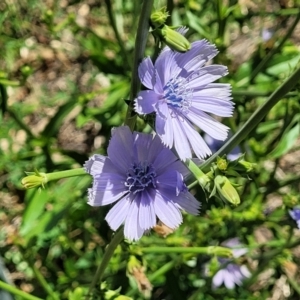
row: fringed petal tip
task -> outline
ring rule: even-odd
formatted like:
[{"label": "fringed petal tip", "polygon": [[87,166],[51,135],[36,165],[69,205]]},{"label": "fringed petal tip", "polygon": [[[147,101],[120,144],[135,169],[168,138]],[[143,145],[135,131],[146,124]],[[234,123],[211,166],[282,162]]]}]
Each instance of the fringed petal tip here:
[{"label": "fringed petal tip", "polygon": [[85,162],[83,166],[86,172],[94,176],[96,174],[97,174],[101,173],[106,159],[106,157],[98,154],[94,154],[94,155],[90,157],[88,161]]}]

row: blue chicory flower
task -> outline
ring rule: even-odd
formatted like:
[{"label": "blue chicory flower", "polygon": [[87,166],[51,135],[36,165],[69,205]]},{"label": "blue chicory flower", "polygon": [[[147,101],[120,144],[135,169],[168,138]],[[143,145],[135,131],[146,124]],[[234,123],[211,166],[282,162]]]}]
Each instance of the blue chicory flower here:
[{"label": "blue chicory flower", "polygon": [[[230,261],[230,259],[222,258],[218,258],[219,262],[223,267],[214,275],[212,283],[214,289],[224,284],[229,289],[233,289],[237,285],[241,285],[243,280],[252,276],[248,269],[245,265],[239,265]],[[229,240],[221,244],[226,247],[232,248],[241,246],[240,242],[238,238],[234,238]],[[232,250],[234,258],[237,258],[247,253],[247,248],[236,248]]]},{"label": "blue chicory flower", "polygon": [[132,133],[127,126],[114,128],[107,151],[108,157],[96,154],[91,157],[84,165],[86,171],[93,176],[93,186],[88,191],[88,203],[92,206],[101,206],[115,203],[105,218],[111,228],[115,231],[124,223],[124,236],[130,240],[137,240],[141,238],[144,232],[154,227],[160,221],[172,229],[177,228],[182,222],[181,209],[195,215],[198,214],[200,204],[188,190],[183,179],[190,173],[182,162],[173,154],[171,150],[165,147],[158,136],[136,132]]},{"label": "blue chicory flower", "polygon": [[191,43],[191,49],[185,53],[174,52],[169,47],[165,47],[158,57],[154,65],[149,57],[145,58],[139,66],[139,76],[142,83],[148,90],[140,91],[135,101],[135,111],[143,115],[152,113],[156,113],[155,128],[157,133],[165,145],[170,148],[174,145],[180,159],[184,161],[192,157],[192,149],[198,158],[203,158],[211,154],[211,151],[194,126],[195,125],[215,139],[221,140],[225,140],[227,136],[228,127],[213,118],[210,114],[212,114],[223,117],[232,117],[233,107],[231,100],[231,88],[230,84],[218,83],[212,83],[228,73],[227,67],[220,65],[204,65],[209,61],[216,56],[218,52],[214,45],[205,40],[201,40]]},{"label": "blue chicory flower", "polygon": [[298,227],[300,230],[300,208],[298,207],[296,207],[291,210],[289,210],[289,213],[292,219],[296,221]]}]

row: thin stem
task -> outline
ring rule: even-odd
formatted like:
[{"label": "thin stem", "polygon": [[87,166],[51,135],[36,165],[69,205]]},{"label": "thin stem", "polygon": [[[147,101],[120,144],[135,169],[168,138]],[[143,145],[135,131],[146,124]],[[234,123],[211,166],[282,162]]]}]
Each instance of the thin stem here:
[{"label": "thin stem", "polygon": [[240,129],[240,130],[233,135],[222,147],[201,165],[201,169],[205,169],[207,167],[218,157],[230,152],[235,146],[242,142],[269,112],[275,104],[285,96],[298,82],[300,78],[300,68],[298,68],[281,86],[277,88],[277,89],[262,106],[258,108]]},{"label": "thin stem", "polygon": [[0,280],[0,288],[7,291],[12,294],[18,296],[22,297],[22,299],[27,300],[43,300],[43,299],[36,297],[18,289],[18,288],[15,287]]},{"label": "thin stem", "polygon": [[105,0],[105,2],[110,23],[114,31],[116,38],[121,49],[121,54],[122,52],[123,59],[127,66],[130,67],[129,59],[128,58],[127,53],[123,40],[122,40],[117,27],[116,24],[116,22],[113,13],[111,2],[110,0]]},{"label": "thin stem", "polygon": [[[255,97],[269,97],[272,93],[268,91],[262,91],[244,90],[233,90],[232,93],[233,98],[238,97],[246,97],[250,98]],[[292,97],[292,96],[296,96],[298,95],[297,92],[291,92],[287,94],[287,96]]]},{"label": "thin stem", "polygon": [[226,4],[221,0],[216,0],[216,8],[218,23],[218,38],[221,39],[222,43],[224,40],[224,36],[226,24],[227,19],[225,18],[223,12],[224,14],[224,7]]},{"label": "thin stem", "polygon": [[143,58],[147,40],[149,28],[149,20],[154,0],[144,0],[143,3],[140,17],[139,21],[137,34],[135,42],[135,46],[134,57],[132,72],[131,88],[130,97],[130,102],[128,106],[125,122],[125,125],[128,125],[131,130],[134,130],[135,125],[137,116],[133,109],[133,101],[135,98],[137,93],[140,88],[140,82],[138,74],[138,67]]},{"label": "thin stem", "polygon": [[97,283],[101,282],[104,272],[110,260],[113,255],[115,250],[119,244],[120,244],[124,237],[123,231],[122,227],[114,236],[109,245],[108,245],[104,254],[101,262],[97,270],[93,280],[90,286],[89,291],[87,295],[86,300],[90,299],[90,297]]},{"label": "thin stem", "polygon": [[[157,278],[163,275],[173,268],[178,262],[180,260],[173,260],[165,264],[160,268],[156,271],[150,275],[149,276],[149,281],[152,282]],[[131,297],[135,294],[138,289],[136,286],[135,288],[129,289],[131,290],[126,293],[126,296]]]},{"label": "thin stem", "polygon": [[54,300],[59,300],[59,298],[52,289],[43,276],[39,270],[35,267],[33,263],[29,262],[30,265],[32,269],[36,279],[37,279],[40,284],[47,294]]},{"label": "thin stem", "polygon": [[143,253],[163,253],[161,254],[168,253],[166,254],[175,253],[189,253],[200,254],[215,255],[219,256],[230,257],[232,253],[231,249],[224,247],[214,246],[211,246],[207,247],[150,247],[138,249]]},{"label": "thin stem", "polygon": [[47,182],[49,181],[56,180],[64,178],[72,177],[76,176],[89,175],[84,169],[85,168],[77,168],[75,169],[74,169],[49,173],[46,174]]},{"label": "thin stem", "polygon": [[300,289],[299,284],[293,279],[295,278],[291,278],[285,270],[282,271],[286,274],[287,278],[287,280],[289,283],[293,288],[296,293],[300,296]]},{"label": "thin stem", "polygon": [[291,35],[295,28],[300,18],[300,12],[298,12],[298,14],[294,22],[291,26],[288,31],[278,45],[278,46],[273,48],[263,59],[259,64],[253,71],[250,76],[249,79],[245,80],[241,80],[236,86],[240,86],[253,81],[256,76],[264,69],[274,55],[275,54],[280,51],[280,50],[284,44]]},{"label": "thin stem", "polygon": [[274,55],[275,54],[280,51],[280,50],[284,44],[288,39],[291,35],[295,28],[300,18],[300,12],[299,12],[296,18],[286,34],[285,34],[283,38],[278,45],[278,46],[273,48],[264,58],[254,70],[251,75],[249,79],[250,82],[252,82],[254,78],[258,75],[260,71],[264,69],[267,64]]},{"label": "thin stem", "polygon": [[35,137],[28,126],[24,123],[23,122],[18,116],[11,108],[7,108],[7,111],[12,118],[14,119],[21,129],[22,129],[27,133],[30,138],[35,138]]},{"label": "thin stem", "polygon": [[275,11],[257,11],[253,12],[251,11],[247,14],[247,18],[250,18],[254,16],[261,16],[265,17],[270,15],[271,16],[282,16],[297,15],[299,12],[299,8],[285,8],[287,9],[282,9]]},{"label": "thin stem", "polygon": [[84,169],[85,168],[76,168],[78,169],[74,169],[56,172],[50,173],[41,173],[37,171],[33,172],[27,172],[27,176],[22,179],[21,182],[24,188],[27,189],[43,186],[50,181],[57,180],[64,178],[72,177],[76,176],[89,175]]},{"label": "thin stem", "polygon": [[275,183],[273,183],[271,187],[270,187],[264,191],[260,191],[262,192],[266,195],[271,193],[281,188],[294,183],[299,183],[300,179],[300,175],[297,175],[290,178],[287,178],[279,182]]}]

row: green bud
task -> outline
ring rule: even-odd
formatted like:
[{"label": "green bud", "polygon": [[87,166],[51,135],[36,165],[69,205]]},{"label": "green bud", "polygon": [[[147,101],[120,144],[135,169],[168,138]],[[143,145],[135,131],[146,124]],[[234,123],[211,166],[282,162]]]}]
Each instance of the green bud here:
[{"label": "green bud", "polygon": [[155,27],[159,27],[165,23],[169,15],[167,11],[166,12],[166,7],[162,7],[162,8],[152,13],[150,17],[151,22]]},{"label": "green bud", "polygon": [[208,265],[208,275],[211,276],[215,274],[219,269],[220,268],[220,264],[217,256],[213,256],[210,261]]},{"label": "green bud", "polygon": [[217,190],[218,194],[222,200],[227,201],[233,204],[233,205],[237,205],[240,203],[240,199],[239,195],[236,190],[231,183],[227,177],[221,175],[217,175],[214,181],[216,190]]},{"label": "green bud", "polygon": [[228,175],[238,177],[247,177],[249,172],[253,171],[256,165],[257,164],[249,162],[244,159],[244,154],[237,159],[228,163],[228,166],[226,171],[226,175]]},{"label": "green bud", "polygon": [[226,159],[219,157],[217,157],[217,165],[218,169],[222,171],[226,171],[227,169],[228,164]]},{"label": "green bud", "polygon": [[53,17],[53,11],[49,9],[45,12],[45,15],[48,17]]},{"label": "green bud", "polygon": [[173,29],[166,25],[164,25],[161,29],[157,29],[157,31],[160,36],[166,44],[167,45],[173,50],[180,52],[186,52],[191,49],[191,45],[187,39],[181,34]]},{"label": "green bud", "polygon": [[238,159],[238,163],[244,170],[244,171],[248,172],[246,173],[253,171],[253,170],[256,165],[255,163],[251,163],[247,161],[246,161],[243,159],[239,160]]},{"label": "green bud", "polygon": [[31,67],[27,65],[23,65],[25,66],[22,66],[21,70],[22,76],[23,74],[26,78],[27,77],[33,73],[33,71]]},{"label": "green bud", "polygon": [[127,265],[127,269],[130,274],[132,273],[135,268],[141,268],[142,266],[141,262],[133,255],[132,254],[129,258],[128,264]]},{"label": "green bud", "polygon": [[231,258],[233,257],[232,250],[232,249],[226,247],[218,246],[209,246],[208,249],[207,254],[210,255],[214,255],[222,257]]},{"label": "green bud", "polygon": [[58,180],[63,178],[74,177],[72,176],[90,175],[83,169],[85,168],[77,168],[79,169],[75,169],[62,171],[50,173],[41,173],[36,170],[34,171],[36,172],[25,172],[27,176],[22,179],[21,182],[25,189],[35,188],[40,186],[44,187],[44,183],[45,184],[50,181],[54,180]]},{"label": "green bud", "polygon": [[189,160],[185,163],[187,167],[195,177],[200,185],[203,189],[203,190],[210,191],[211,179],[209,175],[210,174],[204,174],[202,170],[191,160]]},{"label": "green bud", "polygon": [[79,287],[78,287],[73,291],[75,292],[70,291],[68,296],[68,300],[79,300],[83,299],[84,293],[84,292],[83,288]]},{"label": "green bud", "polygon": [[24,177],[21,181],[22,184],[25,189],[29,189],[42,186],[43,188],[47,181],[46,173],[40,173],[37,171],[33,172],[27,172],[25,173],[29,176]]},{"label": "green bud", "polygon": [[114,299],[117,300],[133,300],[133,298],[127,296],[121,295],[118,296]]}]

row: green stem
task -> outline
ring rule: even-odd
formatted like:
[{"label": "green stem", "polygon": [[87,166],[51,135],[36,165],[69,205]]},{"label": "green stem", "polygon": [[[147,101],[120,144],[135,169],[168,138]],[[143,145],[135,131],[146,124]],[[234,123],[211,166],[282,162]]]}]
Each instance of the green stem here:
[{"label": "green stem", "polygon": [[[255,97],[269,97],[271,94],[271,92],[267,91],[262,91],[244,90],[233,90],[232,93],[233,98],[238,97],[254,98]],[[299,94],[296,92],[291,92],[286,95],[286,96],[293,97],[291,96],[296,96]]]},{"label": "green stem", "polygon": [[286,275],[287,276],[287,280],[291,286],[292,286],[294,290],[298,295],[299,297],[300,295],[300,288],[298,283],[292,278],[288,276],[287,272],[283,271]]},{"label": "green stem", "polygon": [[190,253],[199,254],[214,255],[226,257],[231,257],[232,253],[231,249],[224,247],[214,246],[210,246],[208,247],[154,247],[140,248],[139,250],[143,253],[159,253],[163,254],[178,253]]},{"label": "green stem", "polygon": [[[162,276],[163,275],[173,268],[178,262],[177,260],[173,260],[165,264],[160,268],[156,271],[150,275],[149,276],[149,281],[152,282],[158,277]],[[137,292],[138,288],[137,287],[130,289],[131,290],[126,293],[126,296],[131,297]]]},{"label": "green stem", "polygon": [[260,189],[260,192],[262,192],[266,195],[267,195],[281,188],[294,183],[299,183],[300,179],[300,175],[297,175],[290,178],[287,178],[276,183],[273,183],[272,186],[263,191],[264,190]]},{"label": "green stem", "polygon": [[223,0],[217,0],[216,3],[216,8],[218,23],[218,38],[221,39],[223,45],[225,29],[226,25],[226,21],[227,21],[223,14],[224,6],[226,5]]},{"label": "green stem", "polygon": [[[207,189],[210,183],[210,180],[207,175],[203,173],[203,172],[192,160],[188,160],[185,164],[197,180],[201,187],[205,190]],[[193,183],[188,187],[189,189],[191,188],[195,185]]]},{"label": "green stem", "polygon": [[285,96],[298,82],[300,78],[300,68],[298,68],[281,86],[277,88],[277,89],[262,106],[258,108],[240,129],[240,130],[233,135],[223,146],[222,148],[215,153],[201,165],[201,169],[205,169],[207,167],[218,157],[230,152],[234,147],[242,142],[260,122],[269,112],[275,104]]},{"label": "green stem", "polygon": [[297,15],[299,12],[299,8],[285,8],[287,9],[282,9],[275,11],[260,11],[254,12],[250,11],[247,15],[247,18],[250,18],[254,16],[264,16],[262,17],[270,16],[274,17],[275,16],[290,16]]},{"label": "green stem", "polygon": [[152,283],[152,281],[166,273],[174,267],[178,262],[179,261],[173,260],[165,264],[160,268],[149,276],[149,279]]},{"label": "green stem", "polygon": [[128,58],[126,48],[125,48],[123,40],[122,40],[116,25],[115,19],[113,13],[112,5],[110,0],[105,0],[105,2],[110,23],[114,31],[116,38],[121,49],[121,54],[122,52],[123,59],[127,66],[130,67],[129,59]]},{"label": "green stem", "polygon": [[64,178],[72,177],[77,176],[88,175],[88,173],[83,169],[85,168],[76,168],[78,169],[74,169],[49,173],[46,174],[47,182],[49,181],[58,180]]},{"label": "green stem", "polygon": [[43,299],[33,296],[25,292],[20,290],[15,287],[8,284],[0,280],[0,288],[7,291],[12,294],[22,297],[22,299],[27,300],[43,300]]},{"label": "green stem", "polygon": [[14,119],[21,129],[22,129],[27,133],[29,137],[33,139],[34,137],[35,139],[35,137],[28,126],[24,123],[23,122],[18,116],[11,108],[7,108],[7,111],[12,118]]},{"label": "green stem", "polygon": [[33,263],[29,262],[30,265],[32,269],[36,279],[37,279],[39,283],[43,288],[48,295],[54,300],[59,300],[59,298],[52,289],[43,276],[39,270],[35,267]]},{"label": "green stem", "polygon": [[27,176],[22,179],[21,182],[24,188],[27,189],[39,187],[42,186],[43,188],[45,184],[50,181],[57,180],[64,178],[72,177],[76,176],[89,175],[84,169],[85,168],[77,168],[79,169],[75,169],[62,171],[50,173],[41,173],[37,171],[33,172],[27,172]]},{"label": "green stem", "polygon": [[124,237],[123,231],[122,227],[114,236],[109,245],[108,245],[104,254],[101,262],[97,270],[89,289],[89,291],[87,295],[86,300],[90,299],[90,296],[92,296],[92,293],[97,283],[101,282],[104,272],[110,260],[113,255],[115,250],[119,244],[120,244]]},{"label": "green stem", "polygon": [[278,46],[273,48],[264,58],[259,64],[253,71],[250,76],[248,80],[244,79],[237,83],[236,86],[240,86],[253,81],[256,76],[264,69],[274,55],[279,52],[282,47],[287,40],[291,35],[295,28],[300,18],[300,12],[298,12],[298,14],[294,22],[291,26],[288,31],[278,45]]},{"label": "green stem", "polygon": [[149,20],[154,0],[144,0],[143,3],[140,17],[139,21],[137,34],[135,42],[135,46],[134,57],[132,72],[131,88],[130,97],[130,104],[129,102],[126,116],[125,123],[133,132],[135,125],[137,116],[133,109],[134,100],[138,91],[140,88],[140,82],[138,74],[138,67],[143,58],[147,40],[149,28]]}]

